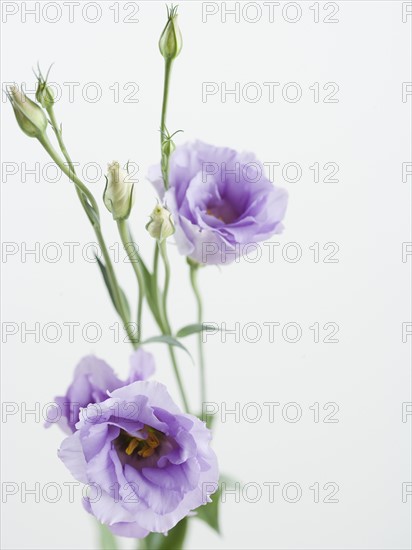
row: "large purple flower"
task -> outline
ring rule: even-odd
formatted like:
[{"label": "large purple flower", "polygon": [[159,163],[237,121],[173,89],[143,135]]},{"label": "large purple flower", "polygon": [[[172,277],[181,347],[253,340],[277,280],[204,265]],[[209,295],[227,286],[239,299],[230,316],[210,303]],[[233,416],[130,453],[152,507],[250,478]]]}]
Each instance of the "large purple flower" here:
[{"label": "large purple flower", "polygon": [[142,349],[138,349],[130,357],[130,371],[127,380],[123,381],[118,378],[111,367],[104,361],[94,356],[84,357],[76,367],[72,383],[68,389],[65,396],[59,396],[55,398],[55,405],[48,410],[48,419],[46,425],[58,424],[67,434],[75,431],[75,425],[79,419],[80,410],[86,407],[91,403],[98,403],[107,399],[108,392],[135,381],[144,380],[153,374],[155,369],[153,356]]},{"label": "large purple flower", "polygon": [[274,234],[282,231],[282,222],[287,204],[287,194],[285,190],[273,186],[265,176],[262,164],[250,153],[240,153],[228,148],[219,148],[197,141],[176,148],[170,159],[169,188],[165,194],[159,165],[149,171],[149,179],[155,186],[171,212],[176,226],[176,240],[180,253],[200,263],[215,264],[229,263],[248,251],[247,245],[267,239]]},{"label": "large purple flower", "polygon": [[141,538],[152,532],[166,533],[191,511],[210,501],[210,495],[217,489],[218,471],[216,456],[209,446],[211,434],[203,422],[191,415],[182,413],[172,400],[164,385],[153,381],[136,382],[111,392],[109,398],[96,405],[88,405],[76,426],[77,431],[63,441],[59,455],[77,480],[89,485],[89,494],[85,501],[85,508],[118,535]]}]

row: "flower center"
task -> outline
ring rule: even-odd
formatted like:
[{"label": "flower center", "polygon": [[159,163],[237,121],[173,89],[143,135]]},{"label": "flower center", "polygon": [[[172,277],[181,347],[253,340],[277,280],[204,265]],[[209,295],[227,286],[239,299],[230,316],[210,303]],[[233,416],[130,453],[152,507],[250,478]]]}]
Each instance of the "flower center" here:
[{"label": "flower center", "polygon": [[206,209],[206,213],[210,216],[212,216],[226,224],[229,224],[236,220],[238,216],[234,208],[227,202],[224,200],[216,204],[209,204]]},{"label": "flower center", "polygon": [[118,438],[119,449],[125,452],[128,456],[137,455],[143,458],[147,458],[153,455],[155,451],[160,445],[163,434],[155,429],[145,425],[145,430],[147,433],[147,438],[141,438],[133,436],[122,429],[121,433]]}]

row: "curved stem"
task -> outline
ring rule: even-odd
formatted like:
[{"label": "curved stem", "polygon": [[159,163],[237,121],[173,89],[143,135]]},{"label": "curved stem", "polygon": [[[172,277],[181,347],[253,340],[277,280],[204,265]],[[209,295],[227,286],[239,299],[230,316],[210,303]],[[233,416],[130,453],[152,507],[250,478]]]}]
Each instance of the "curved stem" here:
[{"label": "curved stem", "polygon": [[[45,133],[39,140],[43,147],[53,160],[75,185],[79,198],[93,228],[105,261],[108,276],[113,293],[114,303],[124,325],[126,331],[133,346],[136,347],[135,338],[126,313],[121,295],[120,290],[108,250],[101,231],[99,212],[98,206],[92,194],[71,168],[72,163],[65,147],[61,135],[58,139],[60,144],[63,144],[64,155],[70,166],[65,166],[65,164],[50,142]],[[54,128],[57,137],[59,134],[58,128]]]},{"label": "curved stem", "polygon": [[71,170],[75,175],[75,169],[73,163],[64,143],[61,129],[58,128],[58,124],[55,115],[53,107],[50,107],[47,111],[49,115],[51,124],[54,132],[56,136],[59,146]]},{"label": "curved stem", "polygon": [[95,227],[95,232],[104,258],[108,276],[112,284],[112,288],[114,293],[114,300],[117,305],[116,308],[122,321],[130,342],[135,350],[139,342],[138,341],[134,333],[132,324],[131,324],[124,307],[124,304],[111,260],[111,259],[104,241],[103,234],[102,236],[100,225]]},{"label": "curved stem", "polygon": [[[200,392],[201,396],[202,408],[206,400],[206,384],[205,365],[203,349],[202,333],[201,330],[198,334],[198,348],[200,371]],[[203,308],[201,296],[197,280],[198,266],[190,265],[190,278],[193,291],[196,299],[197,307],[197,321],[200,325],[203,321]]]},{"label": "curved stem", "polygon": [[117,224],[119,232],[124,248],[127,253],[138,282],[139,293],[138,300],[138,307],[137,318],[138,334],[137,343],[141,342],[141,333],[142,309],[144,293],[145,289],[143,276],[138,266],[139,256],[137,249],[133,247],[133,254],[130,245],[134,244],[131,237],[127,224],[125,220],[119,220]]},{"label": "curved stem", "polygon": [[[75,176],[76,173],[75,168],[71,158],[64,143],[62,135],[62,130],[58,126],[54,111],[53,106],[50,106],[47,110],[53,130],[57,139],[60,149],[68,164],[71,171]],[[85,194],[75,185],[76,192],[81,203],[92,225],[94,220],[93,220],[88,209],[86,205],[87,198]]]},{"label": "curved stem", "polygon": [[97,219],[99,219],[99,209],[97,203],[92,194],[89,190],[77,176],[70,168],[71,167],[66,166],[53,147],[45,133],[39,139],[40,142],[52,159],[59,167],[73,182],[76,186],[85,196],[89,202],[96,215]]},{"label": "curved stem", "polygon": [[[170,264],[168,258],[166,245],[166,241],[157,244],[163,260],[165,272],[165,277],[164,290],[162,298],[162,317],[164,320],[164,327],[160,327],[164,335],[172,335],[171,325],[168,318],[167,307],[167,300],[170,281]],[[179,389],[186,412],[189,412],[189,406],[180,373],[173,347],[169,345],[169,353]]]}]

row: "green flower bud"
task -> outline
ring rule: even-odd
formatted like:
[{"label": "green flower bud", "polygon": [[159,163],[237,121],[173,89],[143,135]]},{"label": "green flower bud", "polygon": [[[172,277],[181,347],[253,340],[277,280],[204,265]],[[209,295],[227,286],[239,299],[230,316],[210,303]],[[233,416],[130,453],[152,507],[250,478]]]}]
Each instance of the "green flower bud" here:
[{"label": "green flower bud", "polygon": [[182,40],[182,36],[177,21],[178,16],[177,13],[177,7],[167,8],[168,16],[168,20],[159,41],[159,48],[162,55],[166,60],[173,60],[178,56],[182,48],[183,43]]},{"label": "green flower bud", "polygon": [[146,224],[146,229],[152,237],[156,239],[161,242],[168,237],[174,234],[175,229],[171,214],[167,208],[157,205],[154,209],[150,217],[150,221]]},{"label": "green flower bud", "polygon": [[173,152],[175,151],[176,147],[172,139],[170,138],[169,138],[162,142],[162,153],[168,157],[170,157]]},{"label": "green flower bud", "polygon": [[127,171],[122,169],[117,161],[115,161],[108,165],[108,170],[106,186],[103,196],[104,203],[108,210],[112,213],[114,220],[123,220],[128,218],[134,202],[134,184],[131,183]]},{"label": "green flower bud", "polygon": [[54,104],[54,94],[49,86],[48,86],[46,81],[39,79],[37,88],[36,93],[36,100],[43,108],[47,109],[51,108]]},{"label": "green flower bud", "polygon": [[8,96],[11,103],[18,123],[23,132],[30,137],[39,137],[45,133],[48,122],[44,112],[40,106],[31,100],[23,93],[19,89],[15,84],[8,89]]}]

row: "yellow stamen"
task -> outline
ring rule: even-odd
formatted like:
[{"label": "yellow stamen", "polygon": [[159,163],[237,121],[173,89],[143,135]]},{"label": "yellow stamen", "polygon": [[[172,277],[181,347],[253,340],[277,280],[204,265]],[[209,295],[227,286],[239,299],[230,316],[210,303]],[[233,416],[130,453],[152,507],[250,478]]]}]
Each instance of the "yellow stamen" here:
[{"label": "yellow stamen", "polygon": [[154,449],[158,447],[160,445],[160,441],[159,440],[155,434],[149,431],[148,436],[145,442],[149,447]]},{"label": "yellow stamen", "polygon": [[153,447],[149,447],[147,446],[145,447],[139,451],[138,450],[138,455],[142,457],[142,458],[146,458],[152,456],[155,450]]},{"label": "yellow stamen", "polygon": [[137,438],[132,438],[129,443],[125,451],[128,456],[130,456],[138,446],[139,444],[142,440]]},{"label": "yellow stamen", "polygon": [[150,427],[146,427],[147,431],[147,438],[145,439],[129,436],[130,440],[125,450],[126,454],[130,457],[137,448],[138,450],[138,455],[144,458],[152,456],[156,448],[160,445],[160,441],[154,430]]}]

